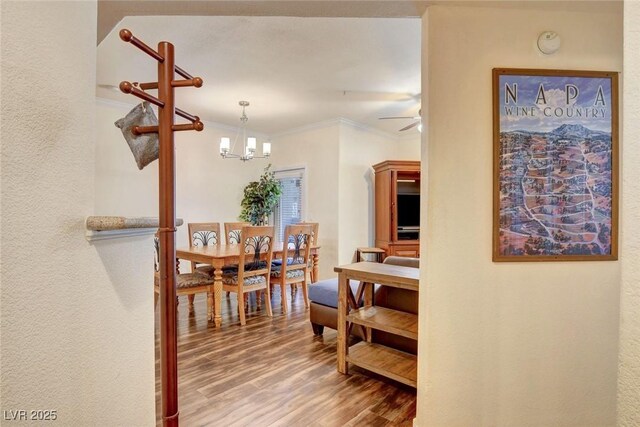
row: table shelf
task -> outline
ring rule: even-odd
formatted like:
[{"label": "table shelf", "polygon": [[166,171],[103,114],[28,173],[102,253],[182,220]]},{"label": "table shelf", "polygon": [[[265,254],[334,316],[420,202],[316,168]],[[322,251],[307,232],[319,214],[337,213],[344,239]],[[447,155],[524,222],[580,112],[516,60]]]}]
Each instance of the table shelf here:
[{"label": "table shelf", "polygon": [[[337,366],[338,372],[347,374],[349,363],[413,387],[417,387],[417,356],[380,344],[370,342],[372,329],[382,331],[414,340],[418,339],[418,315],[410,312],[372,305],[371,297],[374,283],[384,286],[409,290],[417,293],[419,289],[419,269],[410,267],[363,262],[333,268],[339,275]],[[348,343],[349,324],[357,324],[365,327],[367,340],[352,346]],[[349,280],[358,280],[367,287],[355,297],[349,285]],[[364,306],[359,308],[362,298],[364,298]]]},{"label": "table shelf", "polygon": [[377,306],[371,306],[367,307],[363,307],[355,311],[351,311],[347,317],[347,321],[357,324],[416,340],[418,339],[418,316],[414,314]]},{"label": "table shelf", "polygon": [[417,356],[390,348],[382,345],[365,342],[361,342],[350,347],[347,359],[348,362],[370,371],[384,376],[413,387],[417,387]]}]

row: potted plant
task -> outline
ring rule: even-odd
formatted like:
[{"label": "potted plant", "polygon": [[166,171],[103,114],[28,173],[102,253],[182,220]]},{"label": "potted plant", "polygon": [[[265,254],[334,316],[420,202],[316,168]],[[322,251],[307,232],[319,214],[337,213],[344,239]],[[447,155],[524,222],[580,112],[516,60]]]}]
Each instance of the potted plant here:
[{"label": "potted plant", "polygon": [[244,195],[241,206],[240,220],[249,222],[253,225],[266,225],[268,222],[268,218],[278,201],[281,194],[281,189],[280,184],[275,178],[274,172],[270,171],[271,163],[265,169],[259,180],[250,182],[244,189]]}]

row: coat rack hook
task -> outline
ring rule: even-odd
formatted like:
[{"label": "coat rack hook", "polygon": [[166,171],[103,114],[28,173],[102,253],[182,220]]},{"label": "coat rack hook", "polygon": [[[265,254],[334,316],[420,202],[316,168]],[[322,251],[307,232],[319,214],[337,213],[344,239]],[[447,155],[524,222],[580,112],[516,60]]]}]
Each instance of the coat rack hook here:
[{"label": "coat rack hook", "polygon": [[157,106],[163,108],[165,104],[164,102],[149,94],[137,88],[128,81],[124,81],[120,83],[119,87],[122,92],[128,94],[132,94]]}]

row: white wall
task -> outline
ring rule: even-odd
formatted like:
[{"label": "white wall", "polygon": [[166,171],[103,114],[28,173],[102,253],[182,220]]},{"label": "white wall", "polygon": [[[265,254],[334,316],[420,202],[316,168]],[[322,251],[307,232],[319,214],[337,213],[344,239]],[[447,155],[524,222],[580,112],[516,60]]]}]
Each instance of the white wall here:
[{"label": "white wall", "polygon": [[336,276],[332,268],[338,265],[353,262],[356,247],[373,245],[374,229],[373,171],[371,166],[385,160],[419,160],[420,154],[419,133],[401,138],[375,131],[345,120],[341,119],[326,123],[322,123],[291,131],[273,138],[273,159],[274,169],[305,165],[307,173],[307,191],[305,216],[308,221],[320,222],[319,242],[322,247],[320,261],[320,280]]},{"label": "white wall", "polygon": [[355,248],[362,246],[375,246],[375,198],[375,176],[372,165],[388,160],[420,160],[420,135],[416,130],[408,131],[406,137],[398,138],[345,123],[340,123],[339,179],[339,264],[346,264],[355,261]]},{"label": "white wall", "polygon": [[622,219],[621,224],[624,230],[621,241],[622,278],[621,301],[620,350],[618,389],[618,426],[630,427],[640,425],[640,166],[640,99],[640,25],[640,3],[627,1],[624,5],[624,76],[623,83],[624,93],[623,106],[624,118],[623,131],[624,139],[629,142],[622,145]]},{"label": "white wall", "polygon": [[1,138],[2,142],[2,188],[1,355],[2,362],[0,407],[4,410],[27,409],[57,410],[57,422],[63,425],[151,425],[155,424],[153,314],[151,282],[150,239],[140,238],[90,245],[84,238],[84,218],[93,213],[97,195],[94,188],[95,136],[95,113],[96,1],[78,2],[2,2],[2,90]]},{"label": "white wall", "polygon": [[[218,155],[220,136],[235,137],[235,130],[221,129],[205,121],[205,129],[201,132],[188,131],[175,133],[176,155],[176,212],[178,217],[184,219],[184,225],[178,228],[177,239],[178,246],[188,244],[187,222],[219,222],[223,228],[223,222],[237,222],[244,188],[249,182],[258,178],[269,161],[257,159],[246,163],[236,159],[223,159]],[[97,99],[97,120],[98,140],[96,150],[96,215],[158,216],[158,163],[154,161],[140,172],[137,167],[128,145],[122,136],[121,130],[115,126],[114,122],[125,115],[134,106]],[[185,271],[189,269],[184,264]]]},{"label": "white wall", "polygon": [[[531,4],[529,10],[438,6],[429,8],[423,20],[423,56],[423,88],[428,88],[427,110],[429,194],[426,251],[423,261],[422,280],[427,292],[421,292],[417,426],[586,426],[608,426],[616,423],[616,388],[620,275],[620,262],[495,263],[491,262],[492,204],[492,67],[622,70],[622,17],[615,13],[582,13],[557,10],[536,10]],[[536,50],[535,41],[539,32],[549,29],[560,31],[564,46],[556,55],[545,57]]]},{"label": "white wall", "polygon": [[307,190],[305,211],[304,215],[306,221],[319,222],[319,242],[321,249],[319,272],[319,278],[323,279],[334,276],[333,268],[338,262],[338,183],[339,129],[337,123],[327,126],[322,126],[294,132],[274,137],[272,147],[272,161],[274,169],[296,166],[304,166],[306,170]]}]

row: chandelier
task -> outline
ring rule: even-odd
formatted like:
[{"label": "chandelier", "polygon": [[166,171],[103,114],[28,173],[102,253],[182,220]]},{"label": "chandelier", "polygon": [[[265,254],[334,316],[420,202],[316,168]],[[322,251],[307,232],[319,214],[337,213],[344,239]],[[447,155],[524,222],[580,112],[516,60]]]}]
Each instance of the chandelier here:
[{"label": "chandelier", "polygon": [[[229,137],[221,137],[220,142],[220,155],[224,158],[237,158],[243,161],[247,161],[256,158],[266,158],[270,157],[271,151],[271,144],[268,142],[263,143],[262,148],[262,156],[255,156],[257,141],[256,137],[246,137],[246,124],[248,120],[245,110],[245,108],[251,104],[247,101],[239,101],[239,104],[242,108],[242,114],[240,118],[241,126],[238,130],[232,146],[231,145],[231,141]],[[237,154],[233,153],[235,147],[242,134],[243,148],[242,154]]]}]

